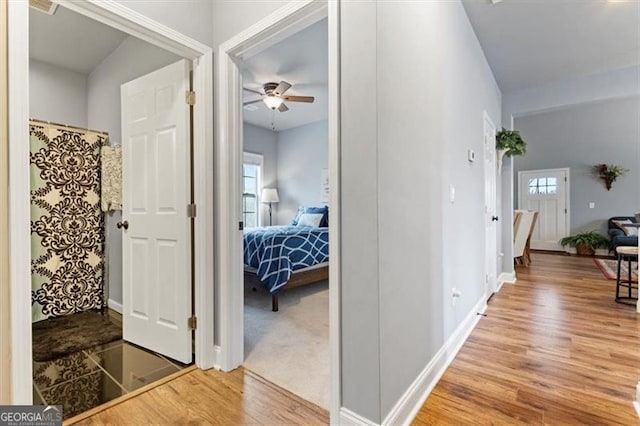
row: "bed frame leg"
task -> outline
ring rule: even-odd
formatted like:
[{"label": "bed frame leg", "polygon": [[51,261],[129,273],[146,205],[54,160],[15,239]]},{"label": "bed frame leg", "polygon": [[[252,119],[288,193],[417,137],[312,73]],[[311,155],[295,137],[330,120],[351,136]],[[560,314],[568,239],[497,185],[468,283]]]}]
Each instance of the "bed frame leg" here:
[{"label": "bed frame leg", "polygon": [[272,311],[274,312],[278,312],[279,308],[278,303],[278,295],[272,295]]}]

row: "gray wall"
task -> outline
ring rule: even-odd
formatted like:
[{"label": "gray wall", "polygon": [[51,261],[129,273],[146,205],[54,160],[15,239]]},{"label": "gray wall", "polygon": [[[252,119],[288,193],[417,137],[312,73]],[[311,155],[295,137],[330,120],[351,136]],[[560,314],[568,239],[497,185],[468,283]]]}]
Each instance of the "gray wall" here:
[{"label": "gray wall", "polygon": [[87,75],[62,68],[46,63],[31,59],[29,63],[29,82],[30,86],[29,95],[29,113],[32,118],[80,127],[87,127]]},{"label": "gray wall", "polygon": [[278,217],[276,223],[283,225],[290,223],[294,217],[299,206],[318,206],[325,205],[320,201],[321,195],[321,170],[328,168],[328,122],[325,120],[278,132],[277,137],[277,176],[280,201],[278,205]]},{"label": "gray wall", "polygon": [[[570,167],[570,181],[571,233],[596,229],[606,233],[606,221],[610,216],[631,215],[640,210],[640,192],[638,188],[640,159],[640,97],[636,96],[572,106],[552,111],[515,118],[515,127],[527,142],[527,155],[515,159],[515,177],[518,171]],[[594,175],[593,166],[600,163],[621,165],[631,171],[614,183],[611,191],[607,191],[602,181]],[[518,188],[516,183],[514,199],[518,199]],[[589,209],[589,202],[595,202],[595,209]]]},{"label": "gray wall", "polygon": [[[87,90],[88,96],[88,127],[109,132],[110,145],[121,145],[121,118],[120,85],[180,59],[176,56],[135,38],[129,37],[94,69],[88,78]],[[107,276],[109,299],[122,304],[122,234],[114,225],[121,219],[121,211],[106,215]]]},{"label": "gray wall", "polygon": [[218,1],[225,2],[230,0],[155,0],[151,1],[139,0],[115,0],[119,3],[147,17],[165,25],[206,45],[211,45],[212,41],[214,24],[212,26],[212,20],[214,3]]},{"label": "gray wall", "polygon": [[[262,186],[270,188],[278,188],[277,171],[278,162],[277,147],[277,135],[275,132],[246,123],[244,123],[243,130],[243,135],[244,151],[262,155],[264,163],[263,166],[263,179]],[[268,205],[262,205],[261,218],[261,226],[269,225]],[[272,209],[273,225],[277,224],[277,215],[279,204],[272,204]]]},{"label": "gray wall", "polygon": [[[466,156],[467,148],[482,154],[483,111],[487,111],[498,128],[501,123],[501,94],[462,6],[459,2],[363,2],[342,4],[342,106],[342,250],[343,316],[342,331],[344,380],[343,385],[343,406],[375,422],[382,420],[456,329],[484,296],[484,246],[483,197],[484,177],[482,162],[469,163]],[[452,287],[457,287],[463,294],[456,306],[452,306]],[[453,204],[448,201],[449,184],[456,186],[457,198]]]}]

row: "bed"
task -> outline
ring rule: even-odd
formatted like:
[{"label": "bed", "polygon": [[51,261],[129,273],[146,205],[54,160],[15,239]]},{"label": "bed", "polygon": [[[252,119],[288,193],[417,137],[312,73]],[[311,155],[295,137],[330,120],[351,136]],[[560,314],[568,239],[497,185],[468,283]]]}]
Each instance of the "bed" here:
[{"label": "bed", "polygon": [[243,235],[244,247],[245,281],[254,285],[261,285],[269,291],[272,297],[272,311],[278,311],[278,295],[280,291],[328,279],[328,243],[329,229],[325,227],[295,226],[274,226],[261,228],[246,228]]}]

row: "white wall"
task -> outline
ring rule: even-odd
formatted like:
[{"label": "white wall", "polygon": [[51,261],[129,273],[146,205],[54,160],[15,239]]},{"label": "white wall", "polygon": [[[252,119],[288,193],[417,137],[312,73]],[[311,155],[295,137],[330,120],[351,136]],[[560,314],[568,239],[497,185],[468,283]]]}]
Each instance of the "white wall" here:
[{"label": "white wall", "polygon": [[[273,188],[278,188],[277,171],[278,164],[277,147],[277,134],[278,133],[246,123],[244,123],[243,134],[244,152],[259,154],[263,156],[263,178],[262,187]],[[264,204],[261,207],[261,222],[260,226],[267,226],[269,223],[268,205]],[[273,225],[277,224],[278,203],[272,205],[272,209]]]},{"label": "white wall", "polygon": [[[120,85],[178,60],[177,56],[135,38],[129,37],[94,69],[88,78],[87,90],[88,96],[88,127],[109,132],[110,145],[121,145],[121,118]],[[122,238],[121,231],[116,228],[115,224],[121,220],[121,212],[106,215],[107,278],[109,299],[122,304]]]},{"label": "white wall", "polygon": [[32,118],[80,127],[87,127],[87,110],[87,75],[62,68],[43,62],[31,59],[29,63],[29,82],[30,86],[29,95],[29,113]]},{"label": "white wall", "polygon": [[[342,13],[342,175],[343,283],[343,364],[344,368],[343,405],[375,422],[382,421],[420,373],[427,366],[464,319],[484,297],[484,176],[482,162],[468,163],[466,153],[469,148],[482,153],[483,115],[485,109],[497,127],[501,125],[501,94],[460,2],[366,2],[344,5]],[[449,184],[456,186],[457,198],[453,204],[448,201]],[[456,306],[452,306],[452,287],[462,291]],[[363,239],[370,240],[375,251],[362,250],[366,243]],[[360,347],[362,333],[372,339]],[[363,314],[372,321],[362,324]]]},{"label": "white wall", "polygon": [[321,202],[321,171],[328,168],[328,121],[321,121],[278,132],[277,139],[278,188],[280,199],[278,206],[277,224],[284,225],[289,224],[294,217],[299,206],[321,206],[325,204]]}]

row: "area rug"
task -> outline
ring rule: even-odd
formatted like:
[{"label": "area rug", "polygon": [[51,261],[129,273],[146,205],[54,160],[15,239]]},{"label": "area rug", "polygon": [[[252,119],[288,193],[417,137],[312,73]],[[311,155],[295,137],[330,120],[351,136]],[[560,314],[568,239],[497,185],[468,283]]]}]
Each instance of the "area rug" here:
[{"label": "area rug", "polygon": [[[595,258],[594,261],[603,274],[607,279],[613,280],[617,280],[617,260],[603,259],[599,259]],[[632,282],[638,282],[638,266],[637,262],[632,262]],[[625,280],[628,276],[628,262],[622,262],[621,267],[621,275]]]},{"label": "area rug", "polygon": [[107,315],[102,315],[95,311],[85,311],[80,313],[47,319],[32,324],[33,360],[39,362],[49,361],[63,356],[117,340],[122,339],[122,328],[112,323]]},{"label": "area rug", "polygon": [[244,321],[245,325],[245,368],[301,397],[325,409],[329,409],[330,381],[329,329],[329,299],[328,282],[324,281],[284,291],[279,295],[279,312],[271,312],[271,297],[262,287],[253,292],[250,285],[245,287]]}]

